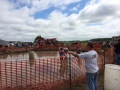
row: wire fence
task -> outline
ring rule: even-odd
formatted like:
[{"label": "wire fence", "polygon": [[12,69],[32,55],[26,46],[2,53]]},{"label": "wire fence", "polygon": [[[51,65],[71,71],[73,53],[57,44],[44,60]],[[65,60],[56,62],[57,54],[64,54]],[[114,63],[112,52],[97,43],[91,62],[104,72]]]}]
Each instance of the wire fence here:
[{"label": "wire fence", "polygon": [[[79,58],[71,57],[69,57],[62,61],[58,58],[46,59],[42,59],[34,60],[34,63],[33,61],[31,66],[30,63],[32,63],[28,60],[16,61],[0,62],[0,90],[70,90],[71,88],[72,87],[77,85],[84,81],[85,81],[86,72],[85,67],[85,61],[84,59],[80,60]],[[98,52],[99,57],[98,58],[99,73],[104,71],[104,64],[113,63],[114,59],[114,54],[113,47],[112,47],[104,53],[105,52]]]}]

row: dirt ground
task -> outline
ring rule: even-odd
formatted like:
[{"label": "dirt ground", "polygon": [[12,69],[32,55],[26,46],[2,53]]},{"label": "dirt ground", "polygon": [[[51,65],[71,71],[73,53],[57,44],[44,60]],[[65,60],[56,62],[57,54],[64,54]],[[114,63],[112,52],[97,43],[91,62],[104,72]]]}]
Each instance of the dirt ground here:
[{"label": "dirt ground", "polygon": [[[102,75],[99,75],[98,80],[98,90],[104,90],[104,74],[100,74]],[[72,87],[72,90],[87,90],[86,87],[86,83],[84,83],[80,84],[80,85],[76,87]]]},{"label": "dirt ground", "polygon": [[[103,86],[104,87],[104,74],[100,74],[98,78],[98,90],[104,90]],[[23,87],[15,87],[14,89],[12,89],[8,87],[8,88],[5,89],[5,90],[39,90],[39,89],[33,89],[34,86],[33,87],[31,85],[26,88],[23,88]],[[75,86],[74,87],[72,86],[72,89],[71,90],[88,90],[86,89],[86,83],[77,84],[77,86]],[[66,86],[65,87],[59,87],[59,89],[57,89],[57,90],[70,90],[69,88],[68,88]],[[50,90],[56,90],[56,89],[50,89]],[[48,90],[48,89],[44,89],[44,90]],[[43,90],[43,89],[42,89]]]}]

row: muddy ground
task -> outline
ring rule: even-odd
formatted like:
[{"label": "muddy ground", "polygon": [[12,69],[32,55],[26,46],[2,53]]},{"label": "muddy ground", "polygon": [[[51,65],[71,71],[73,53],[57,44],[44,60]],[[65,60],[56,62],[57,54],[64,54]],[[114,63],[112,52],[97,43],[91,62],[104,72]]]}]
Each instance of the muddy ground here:
[{"label": "muddy ground", "polygon": [[[104,90],[104,74],[100,74],[98,78],[98,90]],[[85,82],[75,87],[72,87],[72,90],[87,90],[86,87],[86,83]]]}]

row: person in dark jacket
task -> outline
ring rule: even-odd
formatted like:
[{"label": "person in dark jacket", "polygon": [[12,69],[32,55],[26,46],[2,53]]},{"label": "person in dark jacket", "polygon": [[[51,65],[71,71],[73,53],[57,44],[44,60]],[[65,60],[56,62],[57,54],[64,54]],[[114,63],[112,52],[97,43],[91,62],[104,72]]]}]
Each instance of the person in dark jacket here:
[{"label": "person in dark jacket", "polygon": [[103,48],[111,48],[109,40],[108,42],[107,40],[105,44],[103,44]]},{"label": "person in dark jacket", "polygon": [[119,66],[120,64],[120,39],[118,39],[118,44],[117,42],[114,46],[114,50],[116,54],[116,61]]}]

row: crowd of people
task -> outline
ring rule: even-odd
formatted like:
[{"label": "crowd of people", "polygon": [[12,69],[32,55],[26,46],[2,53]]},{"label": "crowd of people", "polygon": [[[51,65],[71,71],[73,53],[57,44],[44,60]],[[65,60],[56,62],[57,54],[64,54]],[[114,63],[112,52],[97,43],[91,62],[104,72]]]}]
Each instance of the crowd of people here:
[{"label": "crowd of people", "polygon": [[105,48],[111,48],[112,45],[114,48],[115,54],[115,58],[117,65],[120,65],[120,39],[117,39],[119,40],[115,43],[111,44],[110,41],[108,41],[104,42],[102,47]]},{"label": "crowd of people", "polygon": [[[64,46],[66,45],[59,47],[59,56],[62,63],[66,58],[68,58],[68,54],[72,54],[74,56],[81,59],[78,60],[81,60],[82,58],[85,59],[86,74],[87,86],[87,90],[98,90],[98,85],[97,81],[99,68],[97,62],[98,55],[96,51],[93,49],[94,45],[95,42],[88,42],[86,46],[86,51],[88,52],[85,52],[81,53],[82,49],[81,51],[81,45],[80,43],[76,43],[76,52],[72,52],[68,50],[70,49],[66,46],[68,45]],[[109,44],[111,43],[109,41],[103,42],[105,43],[101,42],[100,44],[102,44],[102,47],[105,48],[111,48],[111,45],[114,47],[115,55],[117,64],[120,65],[120,39],[118,39],[118,42],[114,44]],[[8,47],[15,46],[15,47],[26,46],[32,46],[35,44],[33,43],[23,43],[21,44],[18,43],[14,44],[9,44],[9,46],[8,45],[2,46],[4,45],[0,44],[0,48],[4,47]],[[41,43],[45,45],[55,45],[57,42],[53,40],[45,40],[43,41],[38,41],[38,44],[42,44]]]},{"label": "crowd of people", "polygon": [[21,43],[23,42],[19,43],[10,43],[3,45],[4,44],[0,44],[0,48],[5,47],[5,48],[12,47],[17,47],[15,48],[20,47],[25,47],[23,46],[28,47],[32,47],[34,44],[32,42],[26,43]]},{"label": "crowd of people", "polygon": [[54,39],[50,39],[40,40],[41,39],[35,41],[35,45],[45,45],[43,46],[52,45],[56,45],[57,43],[58,42]]},{"label": "crowd of people", "polygon": [[[86,48],[87,52],[85,52],[81,53],[81,48],[79,47],[78,49],[77,44],[76,42],[76,50],[77,50],[76,52],[72,52],[67,49],[69,48],[64,48],[60,47],[59,50],[60,60],[63,60],[67,53],[68,54],[72,54],[74,57],[81,58],[77,60],[81,60],[82,58],[85,59],[86,74],[87,86],[87,90],[98,90],[98,82],[97,77],[98,79],[98,74],[99,68],[97,63],[98,57],[98,56],[97,52],[93,49],[94,45],[94,42],[88,42],[86,46]],[[110,44],[110,43],[111,42],[107,41],[103,43],[100,44],[102,44],[102,48],[101,49],[105,48],[103,49],[108,48],[108,49],[112,47],[112,46],[114,47],[116,63],[119,65],[120,65],[120,39],[118,39],[118,42],[114,44]]]},{"label": "crowd of people", "polygon": [[66,47],[59,47],[59,53],[60,59],[61,61],[65,59],[63,58],[66,58],[69,50],[68,47],[64,46]]}]

